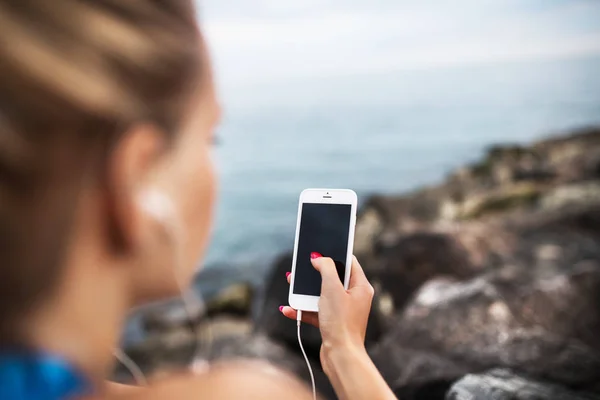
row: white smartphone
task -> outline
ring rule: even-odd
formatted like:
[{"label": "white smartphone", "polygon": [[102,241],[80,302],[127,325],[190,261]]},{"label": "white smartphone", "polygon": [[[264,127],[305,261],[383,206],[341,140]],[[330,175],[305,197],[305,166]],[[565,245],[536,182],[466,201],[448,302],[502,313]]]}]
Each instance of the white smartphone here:
[{"label": "white smartphone", "polygon": [[311,253],[318,253],[324,257],[329,257],[333,259],[336,265],[338,274],[346,289],[348,288],[352,260],[357,206],[357,196],[354,191],[345,189],[306,189],[300,194],[289,296],[289,305],[297,310],[317,312],[321,289],[321,274],[313,268],[311,261]]}]

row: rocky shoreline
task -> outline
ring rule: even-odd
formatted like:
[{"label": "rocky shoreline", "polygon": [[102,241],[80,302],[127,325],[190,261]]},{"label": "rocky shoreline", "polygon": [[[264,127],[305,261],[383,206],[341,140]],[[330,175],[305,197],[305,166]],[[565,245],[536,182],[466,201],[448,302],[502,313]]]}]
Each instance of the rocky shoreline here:
[{"label": "rocky shoreline", "polygon": [[[401,196],[373,196],[364,204],[357,222],[355,252],[377,291],[367,333],[367,349],[389,385],[401,399],[600,399],[600,371],[600,127],[591,127],[524,146],[494,146],[479,162],[453,172],[443,183]],[[178,300],[140,310],[138,316],[146,333],[145,340],[124,349],[149,375],[163,374],[190,365],[198,342],[197,357],[211,361],[244,358],[264,358],[307,380],[308,374],[296,343],[295,322],[281,317],[277,306],[288,303],[285,273],[290,270],[291,254],[283,254],[274,264],[264,286],[257,288],[251,278],[243,279],[212,295],[204,310],[198,312],[193,332]],[[317,372],[317,385],[324,398],[336,398],[319,365],[320,336],[317,330],[306,327],[303,333],[306,349]],[[219,280],[217,271],[198,277]],[[116,377],[127,379],[125,372],[118,368]]]}]

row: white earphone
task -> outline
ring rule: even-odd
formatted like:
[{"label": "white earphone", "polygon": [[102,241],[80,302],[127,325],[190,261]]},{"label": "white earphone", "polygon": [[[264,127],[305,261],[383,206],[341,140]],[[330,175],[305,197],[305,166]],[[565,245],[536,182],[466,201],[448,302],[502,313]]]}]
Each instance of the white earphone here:
[{"label": "white earphone", "polygon": [[173,201],[163,192],[156,189],[148,189],[139,197],[139,203],[142,209],[157,220],[163,224],[173,226],[177,225],[178,220]]}]

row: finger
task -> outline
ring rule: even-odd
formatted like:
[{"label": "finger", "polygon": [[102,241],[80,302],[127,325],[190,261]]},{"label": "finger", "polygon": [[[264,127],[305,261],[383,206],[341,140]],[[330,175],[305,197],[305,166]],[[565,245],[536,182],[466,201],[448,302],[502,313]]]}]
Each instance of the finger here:
[{"label": "finger", "polygon": [[352,259],[350,278],[349,285],[349,290],[355,287],[366,286],[370,284],[365,274],[363,269],[355,256],[353,256]]},{"label": "finger", "polygon": [[288,272],[286,274],[286,279],[289,285],[290,283],[291,285],[291,274],[292,273]]},{"label": "finger", "polygon": [[334,261],[330,258],[322,257],[311,259],[311,263],[316,270],[320,272],[322,279],[322,288],[321,293],[325,293],[329,290],[343,290],[344,288],[337,271]]},{"label": "finger", "polygon": [[[303,312],[302,317],[302,322],[312,325],[318,328],[319,326],[318,314],[313,312]],[[297,311],[291,307],[285,305],[281,310],[282,314],[288,318],[293,320],[297,320]]]}]

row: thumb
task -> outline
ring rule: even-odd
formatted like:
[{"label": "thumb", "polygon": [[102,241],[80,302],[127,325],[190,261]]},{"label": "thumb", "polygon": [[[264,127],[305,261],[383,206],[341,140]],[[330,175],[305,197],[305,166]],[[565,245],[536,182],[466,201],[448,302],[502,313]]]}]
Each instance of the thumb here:
[{"label": "thumb", "polygon": [[343,289],[343,285],[339,278],[336,267],[334,262],[331,258],[319,257],[317,258],[311,259],[311,263],[316,270],[320,272],[322,279],[322,293],[327,289]]}]

